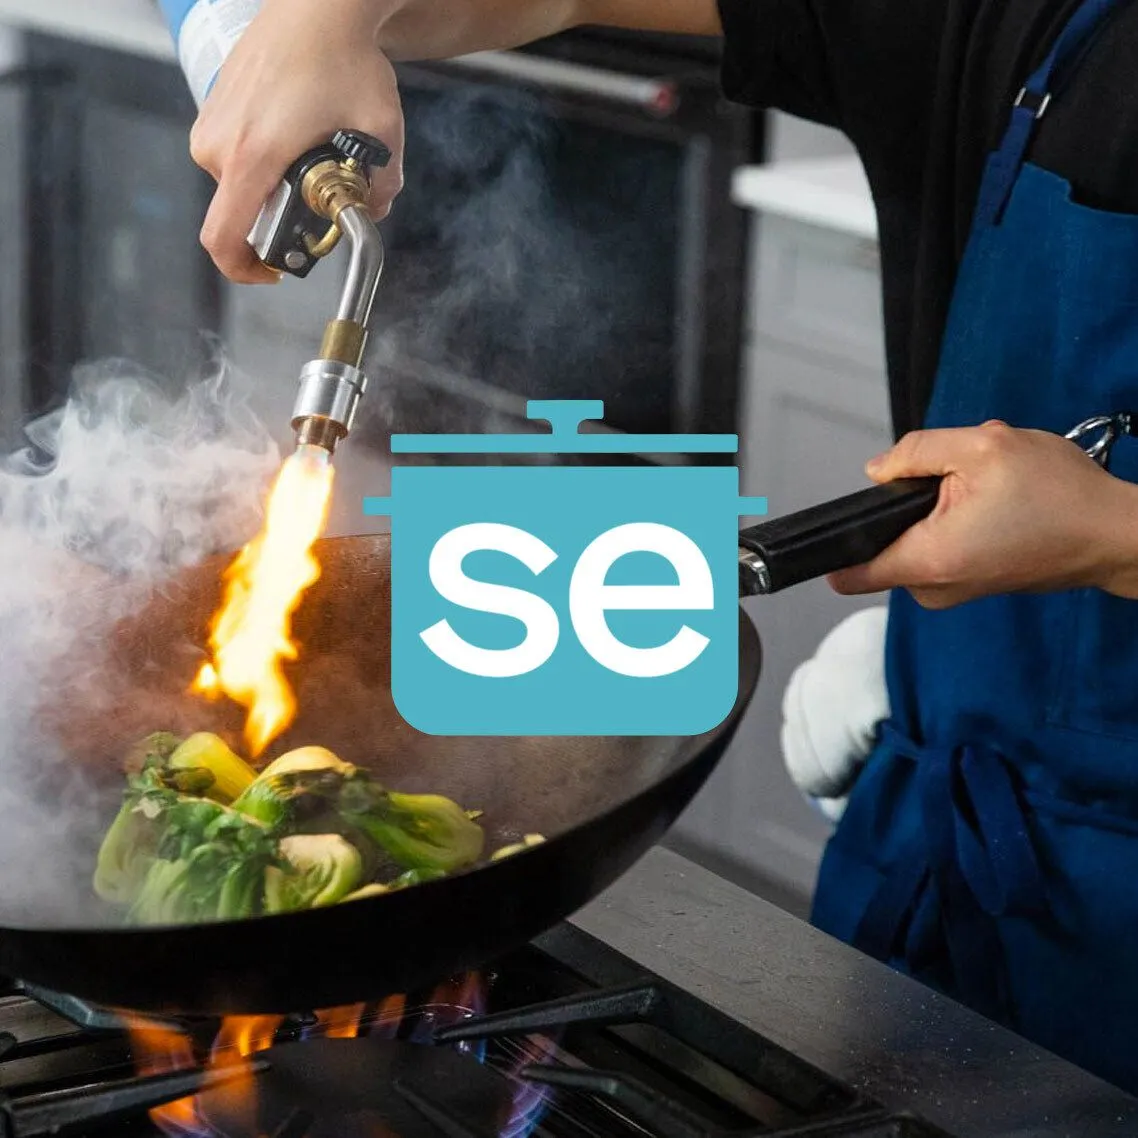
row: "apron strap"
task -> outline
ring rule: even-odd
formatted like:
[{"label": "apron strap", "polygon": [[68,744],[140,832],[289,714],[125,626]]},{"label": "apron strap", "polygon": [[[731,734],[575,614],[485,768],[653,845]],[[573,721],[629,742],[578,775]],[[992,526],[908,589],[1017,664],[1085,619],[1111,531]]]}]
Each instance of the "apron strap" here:
[{"label": "apron strap", "polygon": [[1052,99],[1051,85],[1055,74],[1081,50],[1106,19],[1125,0],[1083,0],[1058,37],[1044,60],[1029,77],[1015,99],[1010,121],[1000,146],[989,158],[980,190],[974,225],[990,226],[997,223],[1010,196],[1036,125]]},{"label": "apron strap", "polygon": [[[1006,762],[992,750],[970,746],[949,749],[919,746],[888,724],[881,735],[884,751],[914,762],[922,825],[909,847],[885,875],[862,916],[852,943],[863,952],[886,962],[900,958],[908,964],[945,958],[961,999],[981,1012],[1009,1023],[1012,1010],[998,932],[998,918],[1039,914],[1046,908],[1046,887],[1032,842],[1026,816]],[[929,891],[935,889],[937,904],[928,904]]]}]

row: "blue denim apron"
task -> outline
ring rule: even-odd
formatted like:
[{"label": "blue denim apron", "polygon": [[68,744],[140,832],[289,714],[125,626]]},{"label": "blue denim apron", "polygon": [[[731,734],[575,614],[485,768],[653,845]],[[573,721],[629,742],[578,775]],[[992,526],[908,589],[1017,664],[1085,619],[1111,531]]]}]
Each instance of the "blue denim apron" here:
[{"label": "blue denim apron", "polygon": [[[823,859],[813,913],[815,925],[962,1001],[1052,1050],[1131,1090],[1138,1091],[1138,604],[1093,590],[986,598],[944,612],[924,611],[902,590],[891,596],[886,669],[892,710]],[[987,165],[952,304],[927,427],[973,426],[991,418],[1062,434],[1091,415],[1138,409],[1138,216],[1098,211],[1074,202],[1068,182],[1025,160],[1036,123],[1091,36],[1122,0],[1085,0],[1017,99],[1004,140]],[[1119,477],[1138,483],[1138,438],[1123,435],[1112,448],[1106,468]]]}]

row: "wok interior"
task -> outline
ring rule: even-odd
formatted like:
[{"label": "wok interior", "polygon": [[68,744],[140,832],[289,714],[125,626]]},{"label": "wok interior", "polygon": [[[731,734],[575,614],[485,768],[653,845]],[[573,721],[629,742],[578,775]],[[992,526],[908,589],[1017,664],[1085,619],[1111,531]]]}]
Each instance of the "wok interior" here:
[{"label": "wok interior", "polygon": [[[401,719],[390,696],[390,567],[388,534],[323,540],[316,549],[323,572],[294,617],[294,637],[300,645],[299,659],[286,666],[299,705],[296,721],[269,749],[265,761],[299,745],[318,744],[369,770],[394,790],[445,794],[470,809],[481,809],[490,848],[532,831],[552,837],[621,802],[669,772],[695,752],[696,739],[540,737],[494,738],[435,737],[416,732]],[[123,783],[119,765],[126,748],[152,731],[216,731],[242,754],[243,710],[226,700],[211,701],[187,692],[204,655],[210,623],[223,595],[223,573],[230,559],[222,556],[186,572],[118,624],[109,642],[102,645],[99,684],[74,684],[64,719],[54,725],[67,749],[93,771],[112,808]]]}]

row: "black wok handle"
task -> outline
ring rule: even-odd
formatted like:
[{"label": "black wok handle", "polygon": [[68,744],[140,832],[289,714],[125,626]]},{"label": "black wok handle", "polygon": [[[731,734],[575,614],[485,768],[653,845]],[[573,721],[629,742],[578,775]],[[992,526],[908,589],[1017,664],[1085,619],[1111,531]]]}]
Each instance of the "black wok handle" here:
[{"label": "black wok handle", "polygon": [[758,525],[740,532],[740,595],[747,596],[770,594],[835,571],[868,562],[894,543],[904,532],[931,513],[938,500],[940,476],[895,480]]}]

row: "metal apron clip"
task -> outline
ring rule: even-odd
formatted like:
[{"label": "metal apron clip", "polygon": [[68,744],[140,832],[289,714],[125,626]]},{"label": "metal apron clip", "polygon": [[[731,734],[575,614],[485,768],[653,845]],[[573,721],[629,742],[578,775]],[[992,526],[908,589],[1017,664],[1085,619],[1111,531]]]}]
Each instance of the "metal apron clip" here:
[{"label": "metal apron clip", "polygon": [[1112,448],[1117,439],[1123,435],[1134,435],[1136,431],[1135,414],[1123,412],[1110,415],[1100,415],[1087,419],[1066,433],[1064,437],[1079,444],[1086,454],[1102,466],[1106,465]]}]

